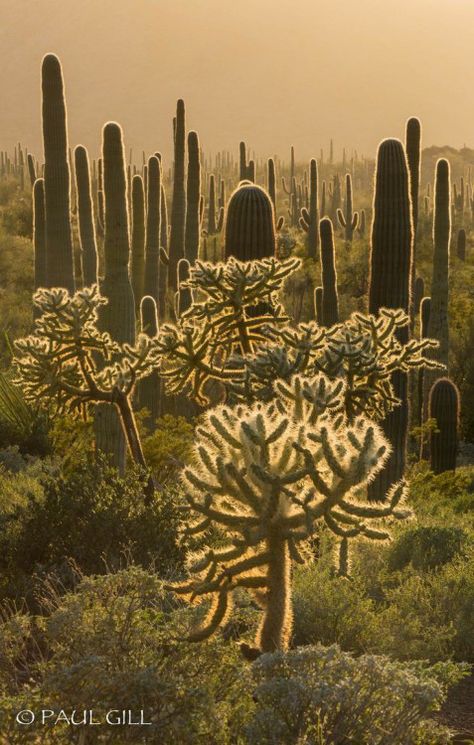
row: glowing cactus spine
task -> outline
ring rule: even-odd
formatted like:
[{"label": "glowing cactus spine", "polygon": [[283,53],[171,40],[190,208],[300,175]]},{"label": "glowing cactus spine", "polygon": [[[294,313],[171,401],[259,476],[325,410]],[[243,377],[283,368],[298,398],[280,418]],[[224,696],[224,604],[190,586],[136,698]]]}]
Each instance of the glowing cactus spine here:
[{"label": "glowing cactus spine", "polygon": [[73,293],[75,288],[72,238],[70,220],[70,172],[68,160],[67,119],[62,71],[59,59],[54,54],[46,54],[42,64],[42,120],[45,163],[44,170],[46,251],[46,279],[48,287],[61,286]]}]

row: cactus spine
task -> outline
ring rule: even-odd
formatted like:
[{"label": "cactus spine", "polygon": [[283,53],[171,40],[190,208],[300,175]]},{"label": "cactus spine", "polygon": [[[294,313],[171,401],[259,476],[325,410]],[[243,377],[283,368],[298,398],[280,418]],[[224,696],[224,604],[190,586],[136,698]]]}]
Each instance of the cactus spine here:
[{"label": "cactus spine", "polygon": [[[404,148],[400,141],[388,138],[379,145],[377,159],[370,254],[369,312],[376,315],[381,308],[402,308],[407,314],[410,308],[413,236],[411,203],[409,189],[409,174]],[[377,500],[377,495],[386,494],[391,486],[402,478],[405,467],[409,418],[407,373],[396,372],[393,376],[395,394],[401,403],[387,416],[382,425],[388,440],[392,443],[393,449],[386,466],[369,486],[369,498]],[[405,327],[399,331],[400,342],[408,342],[409,329]]]},{"label": "cactus spine", "polygon": [[357,212],[353,212],[353,200],[352,179],[350,173],[346,174],[345,186],[346,190],[345,203],[345,215],[339,207],[337,210],[337,216],[340,226],[344,229],[346,242],[352,242],[354,232],[358,226],[359,216]]},{"label": "cactus spine", "polygon": [[322,309],[321,325],[329,327],[339,322],[338,298],[337,289],[337,278],[335,260],[335,247],[332,221],[328,218],[324,218],[320,221],[319,228],[320,232],[321,254]]},{"label": "cactus spine", "polygon": [[188,135],[188,160],[187,183],[186,215],[185,238],[185,256],[192,265],[197,260],[199,253],[200,229],[200,206],[201,184],[200,148],[198,134],[191,130]]},{"label": "cactus spine", "polygon": [[173,188],[171,216],[171,228],[169,246],[169,284],[175,292],[177,288],[177,266],[180,259],[184,257],[185,226],[186,212],[185,169],[185,154],[186,146],[185,123],[185,108],[183,99],[178,99],[174,130],[174,165]]},{"label": "cactus spine", "polygon": [[275,255],[276,245],[276,238],[273,206],[270,198],[265,190],[259,186],[248,183],[242,183],[233,193],[228,203],[225,228],[225,260],[232,256],[242,261],[247,261]]},{"label": "cactus spine", "polygon": [[[100,325],[104,330],[109,332],[112,338],[121,343],[127,342],[133,344],[135,340],[135,312],[133,292],[128,273],[129,257],[129,235],[126,174],[125,169],[125,157],[122,138],[122,130],[118,124],[111,122],[105,125],[103,132],[103,170],[105,213],[105,234],[104,241],[105,275],[100,292],[108,299],[108,303],[103,309],[100,319]],[[107,404],[102,404],[96,407],[95,426],[97,448],[109,454],[113,464],[123,471],[125,464],[126,447],[124,434],[115,406]]]},{"label": "cactus spine", "polygon": [[151,156],[148,161],[148,167],[147,174],[148,178],[147,201],[146,224],[145,255],[145,270],[144,293],[154,298],[157,305],[159,300],[160,243],[161,201],[161,167],[159,159],[155,156]]},{"label": "cactus spine", "polygon": [[70,220],[70,172],[68,159],[67,119],[62,72],[59,60],[55,55],[49,54],[44,57],[42,67],[42,120],[45,164],[44,173],[46,247],[46,279],[48,287],[61,286],[73,293],[75,288],[74,273],[73,248]]},{"label": "cactus spine", "polygon": [[132,178],[132,189],[131,214],[132,222],[131,245],[131,258],[130,273],[136,308],[138,312],[141,300],[144,294],[145,268],[145,201],[143,180],[140,174],[135,174]]},{"label": "cactus spine", "polygon": [[81,245],[83,281],[85,286],[96,284],[98,280],[98,260],[93,207],[91,193],[89,162],[87,151],[83,146],[77,146],[74,153],[77,194],[77,199],[80,245]]},{"label": "cactus spine", "polygon": [[439,378],[430,390],[429,405],[429,418],[436,419],[437,431],[432,431],[430,444],[431,468],[436,475],[449,470],[455,470],[458,444],[459,400],[459,391],[452,381],[447,378]]}]

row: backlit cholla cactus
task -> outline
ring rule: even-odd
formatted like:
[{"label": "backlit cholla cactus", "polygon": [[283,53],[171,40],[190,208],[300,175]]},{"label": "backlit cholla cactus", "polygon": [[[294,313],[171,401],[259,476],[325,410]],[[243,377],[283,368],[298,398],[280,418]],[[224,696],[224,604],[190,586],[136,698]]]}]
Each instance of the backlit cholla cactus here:
[{"label": "backlit cholla cactus", "polygon": [[368,505],[364,500],[365,485],[383,465],[390,448],[377,425],[361,415],[349,423],[344,412],[345,384],[340,380],[332,382],[322,374],[307,378],[295,375],[290,383],[276,381],[274,401],[230,408],[222,405],[206,413],[202,426],[198,428],[195,449],[195,466],[185,469],[183,479],[193,524],[190,533],[205,533],[214,527],[227,537],[222,548],[211,548],[194,560],[190,568],[194,576],[185,584],[175,587],[175,591],[194,601],[212,600],[210,611],[202,626],[190,636],[197,642],[209,636],[227,620],[232,608],[232,592],[240,586],[252,592],[264,612],[256,640],[258,651],[264,652],[287,648],[292,629],[291,590],[291,561],[304,562],[304,543],[324,524],[340,539],[342,559],[346,560],[348,539],[357,536],[375,540],[387,539],[389,534],[383,522],[388,517],[402,518],[407,514],[402,505],[404,489],[402,483],[393,489],[383,506]]},{"label": "backlit cholla cactus", "polygon": [[[14,363],[17,373],[15,382],[20,386],[26,399],[36,406],[39,400],[55,405],[60,412],[65,409],[81,413],[89,404],[106,403],[115,405],[127,440],[131,456],[142,468],[146,465],[131,402],[137,380],[149,376],[158,363],[156,341],[145,334],[139,334],[134,345],[114,341],[108,332],[100,331],[97,326],[99,309],[109,301],[100,295],[96,284],[76,292],[72,298],[64,288],[39,289],[32,298],[40,313],[35,323],[34,333],[16,341]],[[151,496],[154,486],[150,476],[147,487],[147,496]]]}]

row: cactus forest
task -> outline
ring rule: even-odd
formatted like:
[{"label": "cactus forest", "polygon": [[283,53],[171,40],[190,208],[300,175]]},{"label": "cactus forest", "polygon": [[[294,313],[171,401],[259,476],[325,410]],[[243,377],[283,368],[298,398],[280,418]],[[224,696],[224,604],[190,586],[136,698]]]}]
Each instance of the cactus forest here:
[{"label": "cactus forest", "polygon": [[298,127],[284,149],[272,155],[253,145],[248,131],[227,148],[210,148],[192,105],[176,94],[166,128],[155,127],[154,148],[138,148],[120,121],[104,120],[88,147],[78,135],[69,101],[80,85],[85,99],[93,82],[68,73],[67,54],[47,52],[27,74],[37,84],[39,139],[0,148],[0,744],[321,745],[440,745],[474,740],[474,149],[431,145],[430,124],[415,106],[400,113],[397,128],[381,132],[378,147],[364,154],[350,142],[314,135],[309,156],[298,144]]}]

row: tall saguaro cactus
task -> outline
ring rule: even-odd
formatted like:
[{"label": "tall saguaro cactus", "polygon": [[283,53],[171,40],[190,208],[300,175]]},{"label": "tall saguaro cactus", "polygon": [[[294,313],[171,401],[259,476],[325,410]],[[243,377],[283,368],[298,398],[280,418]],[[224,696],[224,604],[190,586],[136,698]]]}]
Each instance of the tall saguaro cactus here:
[{"label": "tall saguaro cactus", "polygon": [[77,193],[77,199],[80,243],[81,245],[83,278],[85,286],[89,286],[98,282],[98,259],[95,229],[95,222],[91,191],[89,162],[87,150],[82,146],[77,146],[74,153]]},{"label": "tall saguaro cactus", "polygon": [[158,304],[159,298],[160,245],[161,199],[161,167],[159,159],[155,156],[151,156],[148,161],[147,179],[148,177],[147,201],[146,224],[145,257],[145,270],[144,293],[154,298]]},{"label": "tall saguaro cactus", "polygon": [[267,164],[268,191],[273,204],[274,210],[276,215],[276,183],[275,162],[273,158],[269,158]]},{"label": "tall saguaro cactus", "polygon": [[321,250],[321,274],[322,284],[321,319],[320,324],[329,327],[339,322],[339,318],[336,269],[335,260],[335,250],[333,228],[332,221],[328,218],[323,218],[319,223]]},{"label": "tall saguaro cactus", "polygon": [[345,195],[344,212],[339,208],[337,210],[337,216],[339,223],[345,232],[345,238],[346,242],[352,242],[354,232],[358,226],[359,216],[357,212],[353,212],[353,200],[352,179],[350,173],[346,174],[345,187],[346,191]]},{"label": "tall saguaro cactus", "polygon": [[[430,315],[428,330],[428,336],[438,341],[439,347],[431,352],[430,356],[445,366],[447,372],[449,368],[449,323],[448,312],[449,290],[449,252],[451,232],[451,204],[450,169],[448,161],[443,158],[437,161],[434,194],[433,240],[434,244]],[[424,376],[425,393],[424,391],[425,413],[427,413],[429,392],[437,378],[441,377],[442,371],[434,369],[426,369]]]},{"label": "tall saguaro cactus", "polygon": [[174,131],[174,163],[173,186],[171,217],[171,228],[169,246],[169,280],[170,286],[175,292],[177,288],[177,266],[180,259],[184,258],[185,252],[186,193],[185,186],[185,168],[186,146],[185,119],[185,107],[183,99],[178,99]]},{"label": "tall saguaro cactus", "polygon": [[188,160],[187,183],[186,212],[185,237],[185,256],[192,265],[197,260],[199,252],[200,232],[200,213],[201,179],[200,148],[198,134],[194,131],[190,131],[188,135]]},{"label": "tall saguaro cactus", "polygon": [[307,240],[306,242],[309,256],[314,259],[317,259],[319,243],[318,218],[319,218],[318,203],[318,178],[317,163],[316,159],[311,159],[310,164],[309,208],[310,209],[303,208],[301,211],[301,217],[299,223],[302,228],[307,232]]},{"label": "tall saguaro cactus", "polygon": [[[139,381],[138,388],[138,400],[140,408],[146,408],[149,413],[148,424],[152,425],[160,415],[161,403],[161,381],[157,371],[153,371],[151,374]],[[157,306],[154,298],[146,295],[141,299],[140,308],[140,320],[141,332],[152,338],[156,336],[158,332],[158,319]]]},{"label": "tall saguaro cactus", "polygon": [[[394,138],[381,141],[377,156],[370,255],[369,312],[376,315],[380,308],[402,308],[407,314],[410,308],[413,234],[408,165],[402,143]],[[393,484],[402,478],[405,467],[409,417],[407,373],[397,372],[392,376],[395,394],[401,403],[383,421],[383,430],[394,448],[385,467],[369,487],[369,498],[374,499],[382,493],[386,493]],[[409,335],[408,326],[399,331],[400,342],[407,343]]]},{"label": "tall saguaro cactus", "polygon": [[70,219],[70,172],[68,158],[67,118],[62,71],[59,59],[54,54],[46,54],[42,64],[42,120],[45,164],[44,169],[46,250],[46,279],[48,287],[60,286],[65,288],[72,294],[75,290],[73,249]]},{"label": "tall saguaro cactus", "polygon": [[[105,125],[103,132],[103,174],[105,217],[104,255],[105,259],[105,275],[100,292],[109,300],[104,307],[99,320],[102,329],[108,331],[113,339],[120,343],[135,343],[135,312],[133,292],[129,277],[129,234],[126,173],[122,130],[118,124],[111,122]],[[96,407],[95,426],[97,448],[109,454],[114,465],[123,471],[125,464],[126,444],[123,430],[115,407],[109,404],[102,404]]]},{"label": "tall saguaro cactus", "polygon": [[[421,152],[421,124],[418,118],[412,117],[408,119],[406,126],[406,153],[410,176],[410,191],[412,210],[413,234],[413,254],[411,284],[413,293],[416,275],[416,247],[418,216],[419,190],[420,174]],[[411,311],[412,320],[416,314],[416,309],[412,306]]]},{"label": "tall saguaro cactus", "polygon": [[130,271],[136,309],[139,310],[141,300],[144,294],[145,266],[145,206],[144,185],[141,175],[135,174],[132,179],[132,189],[131,214],[132,222],[131,245],[131,256]]},{"label": "tall saguaro cactus", "polygon": [[[34,256],[34,282],[35,290],[46,286],[46,259],[45,226],[44,182],[44,179],[36,179],[33,189],[33,234]],[[36,305],[34,310],[37,311]]]}]

